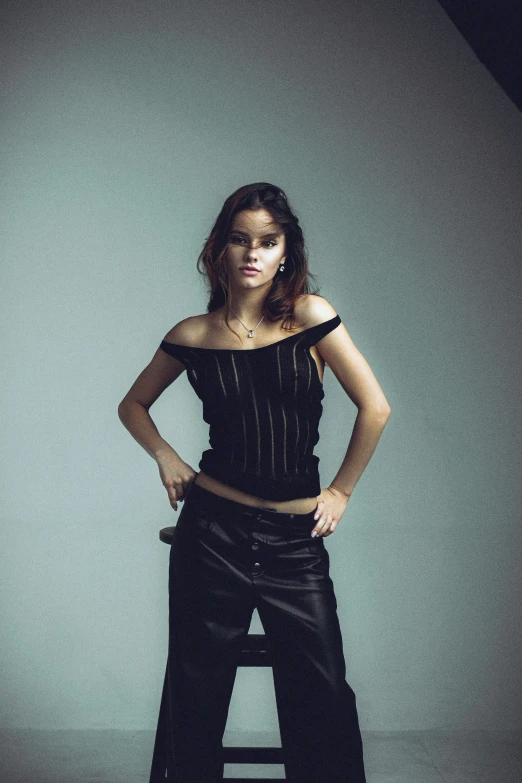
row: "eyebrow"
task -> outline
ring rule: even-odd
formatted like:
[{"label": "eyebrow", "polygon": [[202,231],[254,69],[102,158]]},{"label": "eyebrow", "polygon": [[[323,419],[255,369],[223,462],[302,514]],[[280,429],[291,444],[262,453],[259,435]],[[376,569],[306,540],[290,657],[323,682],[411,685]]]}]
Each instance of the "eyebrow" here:
[{"label": "eyebrow", "polygon": [[[279,232],[272,232],[261,235],[261,238],[266,238],[275,237],[273,238],[280,236],[283,232],[281,231],[277,231]],[[232,229],[230,233],[235,233],[240,234],[247,237],[247,233],[237,229]]]}]

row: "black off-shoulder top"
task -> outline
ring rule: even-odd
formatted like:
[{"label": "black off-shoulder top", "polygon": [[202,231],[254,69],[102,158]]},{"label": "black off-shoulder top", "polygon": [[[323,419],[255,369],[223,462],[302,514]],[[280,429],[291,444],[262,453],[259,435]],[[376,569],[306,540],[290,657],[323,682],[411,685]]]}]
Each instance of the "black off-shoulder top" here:
[{"label": "black off-shoulder top", "polygon": [[319,458],[312,453],[319,439],[319,428],[324,392],[315,361],[308,349],[341,324],[341,317],[337,315],[327,321],[267,345],[252,349],[216,349],[184,346],[162,340],[160,348],[185,365],[189,381],[203,404],[203,418],[209,425],[209,449],[203,452],[199,467],[202,471],[234,488],[263,499],[278,501],[317,496],[321,490],[318,466]]}]

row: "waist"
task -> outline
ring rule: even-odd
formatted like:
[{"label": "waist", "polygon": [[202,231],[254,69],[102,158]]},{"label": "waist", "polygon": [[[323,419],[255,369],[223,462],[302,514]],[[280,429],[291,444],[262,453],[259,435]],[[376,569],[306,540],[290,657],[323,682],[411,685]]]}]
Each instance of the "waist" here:
[{"label": "waist", "polygon": [[267,522],[272,522],[289,528],[304,529],[308,532],[313,528],[315,522],[314,518],[315,508],[306,513],[279,512],[272,507],[256,506],[239,502],[216,494],[197,484],[195,480],[190,487],[184,502],[189,504],[194,503],[200,508],[226,515],[243,514],[249,517],[256,518],[259,514]]},{"label": "waist", "polygon": [[228,499],[240,504],[256,508],[269,508],[281,513],[308,514],[315,511],[317,507],[317,497],[307,497],[284,501],[273,501],[251,495],[230,486],[208,475],[204,471],[200,471],[192,483],[222,498]]}]

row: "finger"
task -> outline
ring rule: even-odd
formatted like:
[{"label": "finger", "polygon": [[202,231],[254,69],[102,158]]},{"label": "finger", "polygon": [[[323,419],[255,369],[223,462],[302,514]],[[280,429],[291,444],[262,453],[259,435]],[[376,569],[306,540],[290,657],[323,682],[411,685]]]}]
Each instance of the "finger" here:
[{"label": "finger", "polygon": [[320,535],[324,535],[329,528],[332,518],[332,513],[327,511],[321,518],[316,526]]},{"label": "finger", "polygon": [[317,521],[312,531],[313,538],[314,537],[316,537],[322,533],[325,518],[322,514]]},{"label": "finger", "polygon": [[178,501],[176,489],[173,487],[167,487],[167,490],[170,503],[174,510],[177,510],[177,499]]},{"label": "finger", "polygon": [[176,492],[176,496],[178,501],[182,501],[184,498],[184,486],[182,482],[181,482],[174,484],[174,488]]},{"label": "finger", "polygon": [[334,531],[336,526],[334,520],[332,520],[332,522],[330,525],[329,529],[324,533],[324,537],[331,535]]},{"label": "finger", "polygon": [[325,503],[322,499],[318,501],[318,506],[315,513],[314,518],[316,520],[318,520],[324,510]]}]

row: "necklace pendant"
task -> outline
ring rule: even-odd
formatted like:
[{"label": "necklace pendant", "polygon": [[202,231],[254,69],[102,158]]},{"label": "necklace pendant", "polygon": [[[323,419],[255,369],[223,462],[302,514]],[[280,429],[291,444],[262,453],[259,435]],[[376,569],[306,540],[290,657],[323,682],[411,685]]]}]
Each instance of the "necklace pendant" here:
[{"label": "necklace pendant", "polygon": [[250,330],[248,334],[249,339],[254,337],[254,333],[253,330]]}]

